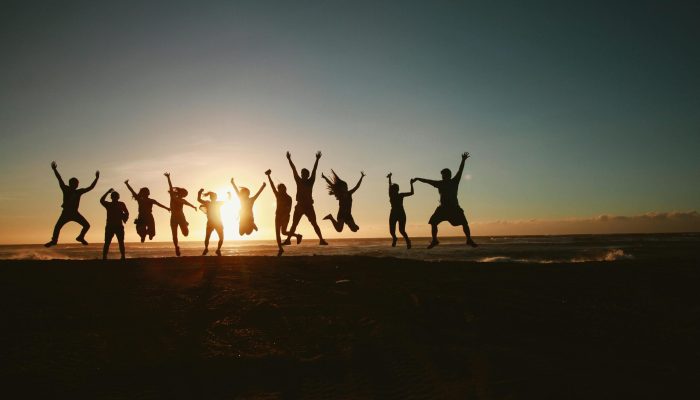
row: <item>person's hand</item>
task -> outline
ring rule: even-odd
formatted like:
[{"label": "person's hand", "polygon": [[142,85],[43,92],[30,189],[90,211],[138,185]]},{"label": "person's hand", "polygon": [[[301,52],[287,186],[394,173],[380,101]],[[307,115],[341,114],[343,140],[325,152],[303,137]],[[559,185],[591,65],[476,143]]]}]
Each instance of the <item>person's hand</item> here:
[{"label": "person's hand", "polygon": [[462,155],[462,159],[463,161],[469,158],[470,156],[469,152],[464,152]]},{"label": "person's hand", "polygon": [[291,160],[291,154],[288,150],[286,153],[286,158],[289,160]]},{"label": "person's hand", "polygon": [[96,179],[97,178],[99,178],[100,174],[99,170],[95,172]]},{"label": "person's hand", "polygon": [[234,185],[235,185],[235,182],[233,176],[230,181],[231,184]]},{"label": "person's hand", "polygon": [[164,176],[169,178],[170,177],[170,173],[169,172],[165,172],[164,175]]},{"label": "person's hand", "polygon": [[129,179],[127,179],[123,182],[127,185],[128,185],[129,181]]},{"label": "person's hand", "polygon": [[166,208],[168,212],[171,212],[171,208]]},{"label": "person's hand", "polygon": [[322,171],[322,177],[323,179],[327,179],[327,178]]},{"label": "person's hand", "polygon": [[204,192],[204,189],[202,188],[200,189],[199,189],[198,193],[200,194]]},{"label": "person's hand", "polygon": [[264,182],[262,186],[263,188],[266,187],[266,183]]},{"label": "person's hand", "polygon": [[115,189],[111,188],[107,191],[107,193],[111,193],[115,191],[113,190]]},{"label": "person's hand", "polygon": [[418,178],[413,178],[409,181],[412,183],[416,183],[414,182],[418,181]]},{"label": "person's hand", "polygon": [[57,163],[54,161],[52,161],[51,164],[51,168],[54,170],[58,169],[57,168]]},{"label": "person's hand", "polygon": [[271,169],[269,169],[265,171],[265,174],[269,176],[271,173]]},{"label": "person's hand", "polygon": [[365,177],[366,175],[363,170],[362,172],[361,170],[361,177]]},{"label": "person's hand", "polygon": [[390,174],[389,172],[387,176],[385,177],[390,178],[392,177],[392,173],[390,171]]},{"label": "person's hand", "polygon": [[316,158],[317,160],[321,158],[322,154],[321,151],[318,151],[316,154]]}]

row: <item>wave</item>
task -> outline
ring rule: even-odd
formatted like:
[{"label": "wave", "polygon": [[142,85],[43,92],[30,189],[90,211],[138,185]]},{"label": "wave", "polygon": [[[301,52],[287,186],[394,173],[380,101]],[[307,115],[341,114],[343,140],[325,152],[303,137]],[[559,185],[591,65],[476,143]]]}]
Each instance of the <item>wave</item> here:
[{"label": "wave", "polygon": [[621,249],[611,249],[606,252],[597,256],[581,257],[574,257],[566,259],[550,259],[534,258],[530,259],[526,258],[514,258],[506,256],[497,256],[485,257],[477,260],[477,262],[490,263],[498,262],[503,263],[509,262],[520,263],[538,263],[542,264],[565,263],[605,262],[634,259],[634,255],[625,252]]}]

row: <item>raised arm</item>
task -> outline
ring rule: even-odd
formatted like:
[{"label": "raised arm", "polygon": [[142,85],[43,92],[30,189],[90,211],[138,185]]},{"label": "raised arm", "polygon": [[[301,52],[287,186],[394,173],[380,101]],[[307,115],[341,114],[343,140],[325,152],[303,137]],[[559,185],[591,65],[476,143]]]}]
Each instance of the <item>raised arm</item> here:
[{"label": "raised arm", "polygon": [[321,151],[319,151],[316,153],[316,157],[312,172],[310,178],[311,181],[314,182],[316,177],[316,173],[319,161],[322,155]]},{"label": "raised arm", "polygon": [[171,182],[170,173],[166,172],[165,171],[164,175],[167,179],[169,188],[169,191],[172,192],[173,188],[173,186]]},{"label": "raised arm", "polygon": [[391,194],[392,178],[392,174],[391,172],[387,175],[388,181],[388,188],[389,194]]},{"label": "raised arm", "polygon": [[454,178],[457,181],[461,181],[462,176],[465,163],[465,162],[470,156],[469,152],[464,152],[461,158],[461,162],[457,172]]},{"label": "raised arm", "polygon": [[263,182],[261,186],[257,192],[253,197],[254,202],[255,201],[264,189],[266,187],[266,183]]},{"label": "raised arm", "polygon": [[361,177],[358,181],[354,188],[353,188],[348,192],[351,194],[353,194],[360,186],[362,181],[365,176],[365,175],[364,171],[361,171]]},{"label": "raised arm", "polygon": [[204,189],[200,189],[197,194],[197,199],[200,204],[206,204],[204,200],[201,197],[201,196],[204,191]]},{"label": "raised arm", "polygon": [[322,179],[324,179],[329,186],[332,186],[332,182],[322,173]]},{"label": "raised arm", "polygon": [[129,181],[128,179],[124,181],[124,183],[131,193],[132,197],[133,195],[135,199],[136,198],[138,197],[136,193],[129,183]]},{"label": "raised arm", "polygon": [[66,186],[60,174],[57,169],[57,164],[54,160],[53,162],[52,160],[51,167],[58,181],[61,188],[65,188]]},{"label": "raised arm", "polygon": [[276,197],[278,194],[278,192],[275,186],[271,177],[271,171],[269,168],[265,173],[267,176],[273,192]]},{"label": "raised arm", "polygon": [[413,181],[417,181],[425,183],[437,188],[439,183],[438,181],[426,179],[424,178],[414,178]]},{"label": "raised arm", "polygon": [[97,182],[99,178],[99,171],[96,171],[95,176],[95,178],[91,184],[87,187],[82,189],[81,192],[84,193],[91,191],[95,187]]},{"label": "raised arm", "polygon": [[404,197],[412,196],[414,193],[414,185],[415,179],[411,179],[410,182],[411,191],[410,192],[406,192],[400,194]]},{"label": "raised arm", "polygon": [[295,181],[299,181],[300,178],[298,173],[296,167],[291,158],[291,153],[288,151],[287,150],[286,156],[287,158],[294,175]]},{"label": "raised arm", "polygon": [[100,201],[101,204],[106,207],[108,204],[106,200],[106,197],[114,190],[111,188],[101,196]]},{"label": "raised arm", "polygon": [[230,181],[237,195],[239,195],[239,189],[236,185],[234,179],[235,178],[233,178],[232,177]]}]

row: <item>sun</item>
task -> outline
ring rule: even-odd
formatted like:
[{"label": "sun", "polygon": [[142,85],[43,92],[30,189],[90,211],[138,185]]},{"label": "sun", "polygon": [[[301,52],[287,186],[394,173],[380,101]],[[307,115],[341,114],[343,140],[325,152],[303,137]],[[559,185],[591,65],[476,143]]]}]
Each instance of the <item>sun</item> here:
[{"label": "sun", "polygon": [[[225,234],[227,239],[231,239],[238,236],[237,233],[238,232],[239,218],[240,202],[237,196],[231,187],[222,186],[213,191],[218,195],[218,200],[224,202],[224,204],[221,208],[221,215]],[[229,201],[229,192],[231,197]]]}]

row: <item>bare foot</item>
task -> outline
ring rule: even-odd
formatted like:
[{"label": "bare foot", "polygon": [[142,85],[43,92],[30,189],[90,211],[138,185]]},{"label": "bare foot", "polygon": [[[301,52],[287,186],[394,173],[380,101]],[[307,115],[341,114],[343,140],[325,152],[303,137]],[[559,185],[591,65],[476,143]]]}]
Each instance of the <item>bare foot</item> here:
[{"label": "bare foot", "polygon": [[82,237],[77,237],[76,240],[77,241],[84,245],[88,245],[88,242]]},{"label": "bare foot", "polygon": [[478,247],[478,243],[477,245],[471,238],[469,240],[468,238],[466,244],[474,248]]},{"label": "bare foot", "polygon": [[48,248],[56,245],[58,243],[56,242],[52,240],[53,241],[50,241],[44,244],[44,246]]},{"label": "bare foot", "polygon": [[412,246],[411,243],[410,239],[406,239],[406,245],[407,249],[411,249]]},{"label": "bare foot", "polygon": [[221,256],[221,252],[220,249],[217,249],[215,253],[217,256]]},{"label": "bare foot", "polygon": [[435,240],[433,240],[428,246],[427,248],[430,249],[438,245],[439,243],[439,241]]},{"label": "bare foot", "polygon": [[280,246],[278,250],[277,256],[279,257],[280,255],[281,257],[284,251],[282,247]]},{"label": "bare foot", "polygon": [[301,243],[302,239],[302,235],[300,234],[299,233],[296,237],[296,241],[297,245]]},{"label": "bare foot", "polygon": [[319,245],[326,246],[324,245],[328,245],[328,244],[325,240],[321,239],[319,243]]},{"label": "bare foot", "polygon": [[203,254],[202,252],[202,256],[204,256],[208,254],[208,249],[204,249]]},{"label": "bare foot", "polygon": [[397,242],[397,238],[392,238],[392,242],[391,246],[394,247],[396,247]]},{"label": "bare foot", "polygon": [[289,237],[281,244],[284,245],[291,245],[291,242]]}]

